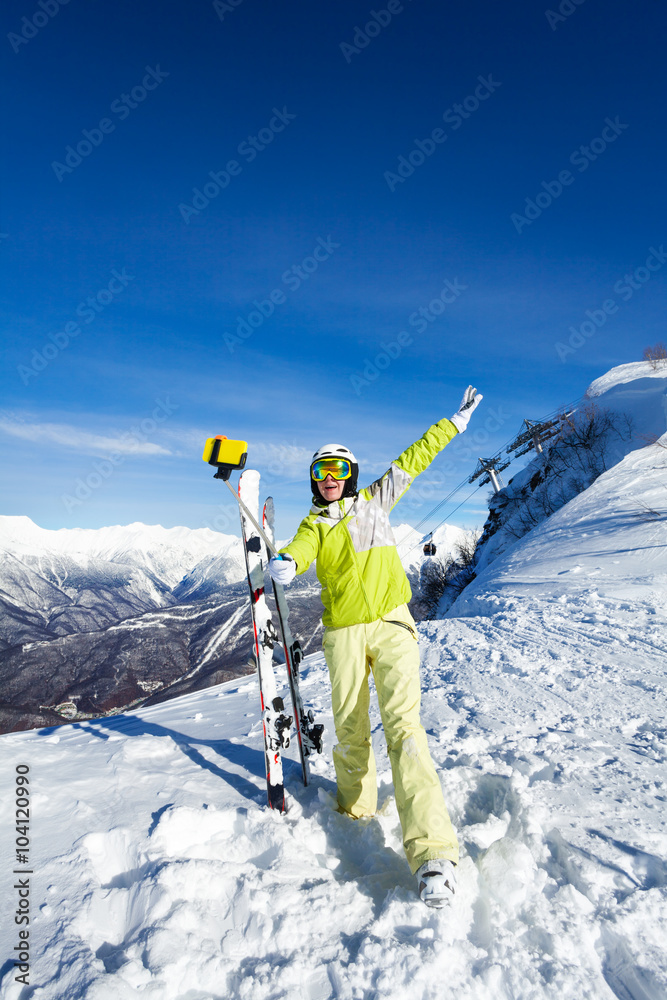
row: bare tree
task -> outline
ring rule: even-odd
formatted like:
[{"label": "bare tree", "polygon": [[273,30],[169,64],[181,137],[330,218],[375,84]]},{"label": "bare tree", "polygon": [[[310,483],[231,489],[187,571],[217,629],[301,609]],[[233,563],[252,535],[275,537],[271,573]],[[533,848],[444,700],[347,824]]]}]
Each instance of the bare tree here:
[{"label": "bare tree", "polygon": [[643,353],[643,360],[648,361],[654,370],[667,366],[667,348],[664,343],[658,342],[652,347],[646,347]]},{"label": "bare tree", "polygon": [[455,546],[454,555],[443,560],[433,558],[426,560],[422,565],[420,580],[421,599],[419,609],[422,619],[432,619],[436,617],[442,601],[449,607],[475,576],[475,558],[479,533],[475,531],[466,534]]},{"label": "bare tree", "polygon": [[420,574],[420,597],[415,609],[420,620],[430,620],[435,618],[438,606],[447,582],[447,576],[452,563],[452,558],[430,557],[422,563]]}]

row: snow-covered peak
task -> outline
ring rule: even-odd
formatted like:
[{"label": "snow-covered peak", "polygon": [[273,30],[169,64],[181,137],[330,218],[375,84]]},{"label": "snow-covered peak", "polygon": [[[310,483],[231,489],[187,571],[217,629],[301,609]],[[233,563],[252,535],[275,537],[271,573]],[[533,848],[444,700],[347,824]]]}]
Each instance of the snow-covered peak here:
[{"label": "snow-covered peak", "polygon": [[103,527],[98,529],[68,528],[53,530],[41,528],[27,516],[0,516],[0,547],[19,553],[40,555],[46,552],[65,552],[71,556],[82,555],[113,559],[115,554],[132,550],[148,553],[167,548],[172,548],[189,552],[196,560],[212,553],[221,554],[239,541],[235,536],[225,535],[207,528],[193,529],[185,527],[165,528],[159,525],[147,525],[140,522]]},{"label": "snow-covered peak", "polygon": [[667,366],[662,366],[654,370],[648,362],[639,362],[616,367],[593,383],[588,390],[589,404],[614,413],[628,425],[628,443],[609,458],[618,462],[630,451],[662,436],[667,429]]},{"label": "snow-covered peak", "polygon": [[641,361],[616,366],[600,377],[592,382],[587,391],[586,395],[591,398],[598,396],[617,386],[640,379],[653,378],[667,382],[667,364],[662,364],[654,369],[649,361]]},{"label": "snow-covered peak", "polygon": [[211,575],[221,583],[236,582],[244,577],[243,560],[240,538],[214,531],[208,528],[193,529],[185,527],[167,528],[135,522],[126,526],[118,525],[97,529],[65,528],[56,530],[42,529],[27,517],[0,516],[0,551],[24,564],[58,567],[66,562],[68,568],[73,562],[92,578],[106,565],[129,567],[171,591],[187,577],[191,587]]},{"label": "snow-covered peak", "polygon": [[185,573],[202,560],[240,554],[240,541],[237,537],[220,533],[207,528],[193,529],[185,527],[167,528],[135,522],[125,526],[117,525],[96,529],[68,528],[53,530],[43,529],[26,517],[0,516],[0,547],[20,558],[28,556],[42,557],[46,554],[63,554],[83,565],[88,565],[91,560],[103,560],[107,562],[141,564],[174,578],[170,583],[176,584]]}]

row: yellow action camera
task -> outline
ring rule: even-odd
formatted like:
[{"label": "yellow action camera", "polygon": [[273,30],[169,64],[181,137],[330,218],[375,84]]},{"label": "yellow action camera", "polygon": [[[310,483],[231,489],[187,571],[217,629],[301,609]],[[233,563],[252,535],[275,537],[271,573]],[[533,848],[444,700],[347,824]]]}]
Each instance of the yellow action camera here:
[{"label": "yellow action camera", "polygon": [[206,440],[202,460],[217,468],[216,478],[228,480],[232,471],[241,470],[246,466],[248,442],[236,440],[229,440],[225,435],[219,435]]}]

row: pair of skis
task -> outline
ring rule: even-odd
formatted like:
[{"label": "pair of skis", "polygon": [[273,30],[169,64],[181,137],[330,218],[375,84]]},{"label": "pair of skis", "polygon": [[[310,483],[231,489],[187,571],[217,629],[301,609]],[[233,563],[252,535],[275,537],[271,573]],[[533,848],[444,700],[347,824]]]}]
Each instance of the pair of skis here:
[{"label": "pair of skis", "polygon": [[[273,581],[278,623],[277,631],[265,598],[264,575],[268,560],[267,541],[273,549],[274,539],[274,507],[272,497],[266,500],[263,509],[261,533],[255,512],[259,513],[259,473],[248,469],[240,476],[238,492],[243,544],[250,594],[256,660],[260,690],[267,782],[268,806],[279,811],[285,811],[285,798],[281,752],[289,747],[291,727],[294,720],[304,784],[309,784],[309,756],[322,750],[323,726],[314,722],[313,713],[305,711],[299,689],[299,666],[303,655],[299,640],[294,640],[289,628],[287,604],[282,586]],[[283,698],[279,695],[273,665],[273,654],[277,644],[283,647],[294,716],[286,715]]]}]

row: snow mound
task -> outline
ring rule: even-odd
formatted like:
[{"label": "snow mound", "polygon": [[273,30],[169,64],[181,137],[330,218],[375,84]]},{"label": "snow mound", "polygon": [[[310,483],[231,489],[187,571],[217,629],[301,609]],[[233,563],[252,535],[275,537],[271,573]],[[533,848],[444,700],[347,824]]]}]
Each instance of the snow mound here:
[{"label": "snow mound", "polygon": [[[557,515],[560,509],[594,484],[599,476],[610,471],[628,456],[660,441],[667,431],[667,369],[652,370],[649,363],[642,363],[619,366],[592,384],[582,405],[562,424],[560,433],[546,445],[544,453],[536,455],[528,465],[511,479],[507,487],[492,496],[489,503],[490,512],[475,555],[474,568],[478,577],[501,556]],[[639,497],[641,485],[632,491]]]},{"label": "snow mound", "polygon": [[611,389],[640,379],[653,378],[664,381],[667,376],[667,364],[663,362],[653,368],[650,362],[644,361],[640,362],[629,363],[614,367],[602,376],[592,382],[587,391],[586,396],[592,398],[603,394]]},{"label": "snow mound", "polygon": [[618,614],[631,591],[635,603],[640,599],[645,614],[662,617],[667,609],[667,433],[655,443],[633,451],[606,473],[602,474],[590,487],[536,527],[485,569],[466,588],[447,614],[448,618],[497,612],[516,599],[539,600],[545,598],[581,607],[584,600],[591,614],[604,615],[603,608]]}]

